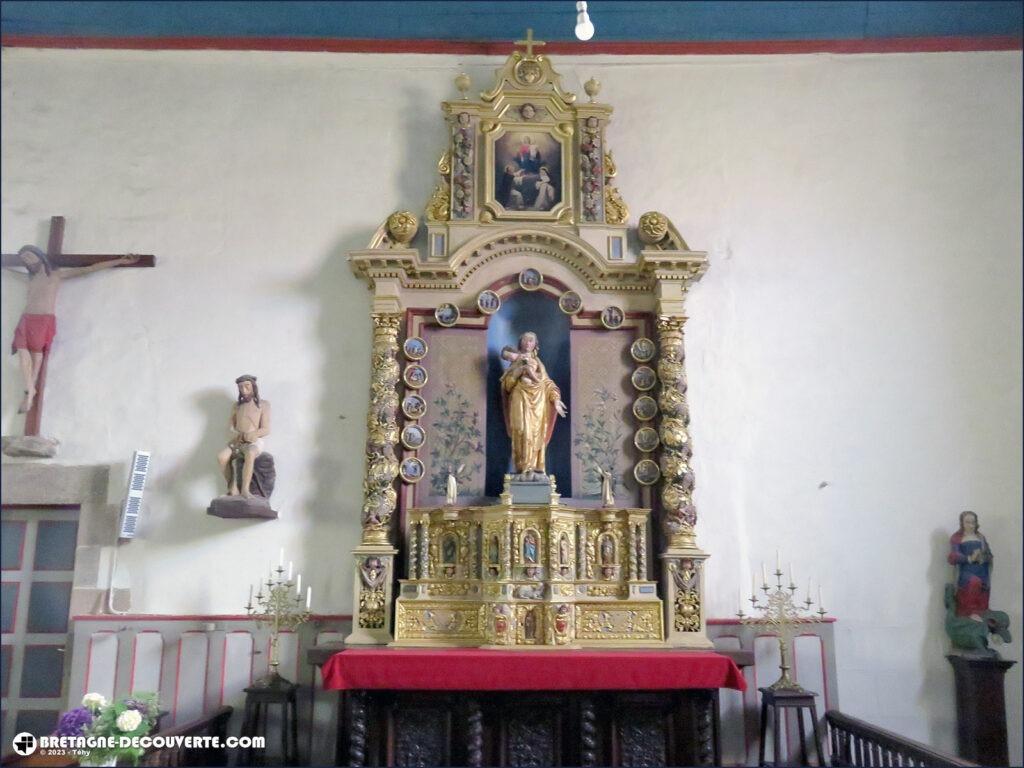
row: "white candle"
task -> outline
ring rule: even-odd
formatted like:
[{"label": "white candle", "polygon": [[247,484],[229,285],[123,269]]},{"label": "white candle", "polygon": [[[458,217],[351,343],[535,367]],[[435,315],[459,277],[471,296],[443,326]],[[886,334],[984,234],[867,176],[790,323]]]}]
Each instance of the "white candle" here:
[{"label": "white candle", "polygon": [[282,547],[279,552],[279,567],[283,567],[284,561],[284,551],[283,547]]},{"label": "white candle", "polygon": [[794,569],[791,561],[789,564],[789,583],[795,586],[796,583],[795,578]]},{"label": "white candle", "polygon": [[293,562],[289,560],[288,564],[287,575],[288,580],[292,580],[293,570]]},{"label": "white candle", "polygon": [[761,564],[762,576],[762,582],[763,586],[767,586],[767,578],[765,565],[763,560]]},{"label": "white candle", "polygon": [[819,609],[823,608],[823,604],[822,593],[821,585],[819,583],[818,590],[818,599]]},{"label": "white candle", "polygon": [[301,573],[298,573],[296,581],[296,593],[297,597],[301,595]]},{"label": "white candle", "polygon": [[812,589],[812,580],[809,576],[808,580],[807,597],[807,599],[811,599]]},{"label": "white candle", "polygon": [[311,606],[311,586],[308,586],[306,594],[306,609],[309,610]]},{"label": "white candle", "polygon": [[756,576],[752,572],[751,577],[751,584],[752,588],[751,595],[752,598],[756,598]]},{"label": "white candle", "polygon": [[776,554],[776,569],[775,569],[777,572],[781,571],[780,564],[780,551],[777,547]]},{"label": "white candle", "polygon": [[247,605],[251,606],[252,604],[253,592],[253,587],[250,583],[249,590],[249,597]]}]

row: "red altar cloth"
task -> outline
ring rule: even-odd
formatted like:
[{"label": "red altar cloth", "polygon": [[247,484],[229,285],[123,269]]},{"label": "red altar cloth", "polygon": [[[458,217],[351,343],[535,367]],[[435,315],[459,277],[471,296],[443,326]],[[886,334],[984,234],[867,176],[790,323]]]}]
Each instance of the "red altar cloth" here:
[{"label": "red altar cloth", "polygon": [[712,652],[659,650],[641,651],[611,651],[569,650],[518,651],[471,649],[380,649],[347,649],[332,656],[323,666],[322,673],[325,690],[390,690],[644,690],[729,688],[744,691],[747,684],[732,658]]}]

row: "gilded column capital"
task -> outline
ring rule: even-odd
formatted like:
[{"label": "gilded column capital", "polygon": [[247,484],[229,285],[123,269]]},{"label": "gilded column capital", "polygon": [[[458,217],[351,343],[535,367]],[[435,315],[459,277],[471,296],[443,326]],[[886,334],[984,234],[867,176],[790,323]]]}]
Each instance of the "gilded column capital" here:
[{"label": "gilded column capital", "polygon": [[656,326],[659,336],[674,333],[682,334],[688,317],[680,315],[659,315],[656,321]]},{"label": "gilded column capital", "polygon": [[373,313],[371,316],[374,325],[375,331],[379,330],[387,332],[394,332],[396,340],[396,354],[397,352],[397,334],[401,324],[402,317],[402,313]]}]

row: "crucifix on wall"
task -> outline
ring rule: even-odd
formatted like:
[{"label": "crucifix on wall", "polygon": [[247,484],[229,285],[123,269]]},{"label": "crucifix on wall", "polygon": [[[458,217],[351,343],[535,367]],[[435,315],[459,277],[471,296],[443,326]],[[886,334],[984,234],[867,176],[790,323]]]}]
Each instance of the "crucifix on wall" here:
[{"label": "crucifix on wall", "polygon": [[25,437],[34,437],[40,434],[44,387],[50,347],[56,332],[55,308],[57,295],[61,281],[109,268],[120,267],[152,267],[156,263],[153,255],[115,254],[66,254],[62,251],[65,220],[60,216],[51,217],[47,251],[43,251],[33,246],[25,246],[16,254],[2,254],[2,266],[9,268],[25,268],[28,273],[28,287],[26,305],[16,330],[12,345],[12,353],[18,355],[23,383],[23,397],[18,411],[26,414],[24,433]]}]

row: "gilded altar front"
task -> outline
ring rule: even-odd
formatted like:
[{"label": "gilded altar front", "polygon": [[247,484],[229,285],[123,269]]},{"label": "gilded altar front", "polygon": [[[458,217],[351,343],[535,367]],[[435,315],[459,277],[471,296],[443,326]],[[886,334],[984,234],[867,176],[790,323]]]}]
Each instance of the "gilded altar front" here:
[{"label": "gilded altar front", "polygon": [[637,646],[661,644],[664,639],[661,604],[656,583],[646,578],[650,528],[650,510],[626,508],[580,508],[563,504],[554,492],[547,504],[515,504],[507,492],[499,505],[463,507],[450,506],[409,510],[407,530],[407,579],[401,580],[396,606],[395,645],[485,645],[527,647],[546,646]]}]

